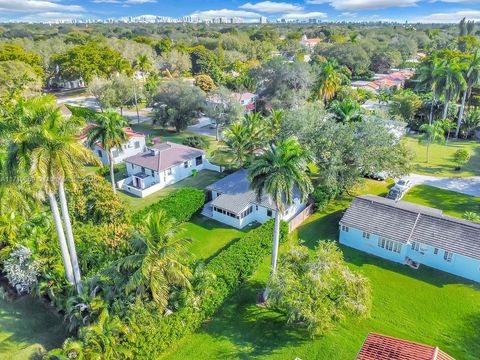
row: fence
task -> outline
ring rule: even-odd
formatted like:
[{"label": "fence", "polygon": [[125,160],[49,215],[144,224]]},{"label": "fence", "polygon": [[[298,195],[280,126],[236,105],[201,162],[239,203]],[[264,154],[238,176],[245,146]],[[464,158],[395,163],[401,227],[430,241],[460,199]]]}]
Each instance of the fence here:
[{"label": "fence", "polygon": [[314,210],[314,205],[315,204],[312,203],[308,204],[304,210],[303,210],[293,218],[290,220],[289,225],[289,233],[293,231],[298,227],[309,217],[313,214]]}]

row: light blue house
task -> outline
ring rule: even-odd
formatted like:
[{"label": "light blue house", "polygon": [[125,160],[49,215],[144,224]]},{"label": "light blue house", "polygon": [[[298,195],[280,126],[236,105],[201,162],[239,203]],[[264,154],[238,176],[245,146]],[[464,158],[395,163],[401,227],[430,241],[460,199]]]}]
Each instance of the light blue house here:
[{"label": "light blue house", "polygon": [[381,197],[370,195],[365,195],[354,199],[339,223],[340,233],[339,240],[341,244],[393,261],[416,268],[422,264],[437,269],[475,281],[480,282],[480,224],[474,223],[444,215],[439,210],[402,201],[397,202]]}]

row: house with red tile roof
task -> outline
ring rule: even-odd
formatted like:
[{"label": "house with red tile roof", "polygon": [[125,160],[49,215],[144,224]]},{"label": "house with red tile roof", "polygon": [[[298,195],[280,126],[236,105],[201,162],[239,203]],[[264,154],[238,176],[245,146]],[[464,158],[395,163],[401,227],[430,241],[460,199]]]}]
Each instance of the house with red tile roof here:
[{"label": "house with red tile roof", "polygon": [[374,333],[369,333],[364,343],[357,356],[356,360],[455,360],[455,359],[435,346],[427,345]]},{"label": "house with red tile roof", "polygon": [[[144,134],[137,133],[130,127],[123,128],[129,140],[119,148],[112,148],[113,163],[116,164],[123,162],[126,158],[144,152],[146,148],[146,139]],[[109,165],[110,161],[108,154],[98,141],[91,149],[104,165]],[[79,136],[79,140],[85,145],[87,145],[87,138],[88,130],[94,126],[94,124],[88,124]]]},{"label": "house with red tile roof", "polygon": [[315,46],[321,42],[321,39],[319,38],[307,38],[306,34],[305,36],[304,34],[301,40],[300,39],[300,44],[309,48],[309,49],[313,49]]}]

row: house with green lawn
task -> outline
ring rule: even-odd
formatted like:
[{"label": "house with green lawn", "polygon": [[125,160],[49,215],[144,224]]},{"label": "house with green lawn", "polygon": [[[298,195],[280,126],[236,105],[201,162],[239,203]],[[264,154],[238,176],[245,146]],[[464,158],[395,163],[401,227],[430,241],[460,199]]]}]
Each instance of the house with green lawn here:
[{"label": "house with green lawn", "polygon": [[339,224],[340,235],[339,240],[341,244],[396,262],[418,268],[421,264],[478,282],[480,282],[480,224],[475,223],[445,215],[440,210],[403,201],[396,201],[373,195],[364,195],[355,198],[343,216]]}]

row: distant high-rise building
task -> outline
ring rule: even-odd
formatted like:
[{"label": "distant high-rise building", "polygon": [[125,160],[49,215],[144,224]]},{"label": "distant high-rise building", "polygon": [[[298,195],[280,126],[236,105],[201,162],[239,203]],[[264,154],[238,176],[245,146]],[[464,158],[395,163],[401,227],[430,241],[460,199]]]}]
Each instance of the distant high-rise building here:
[{"label": "distant high-rise building", "polygon": [[263,16],[261,18],[260,16],[259,22],[262,24],[266,24],[268,22],[267,17]]}]

